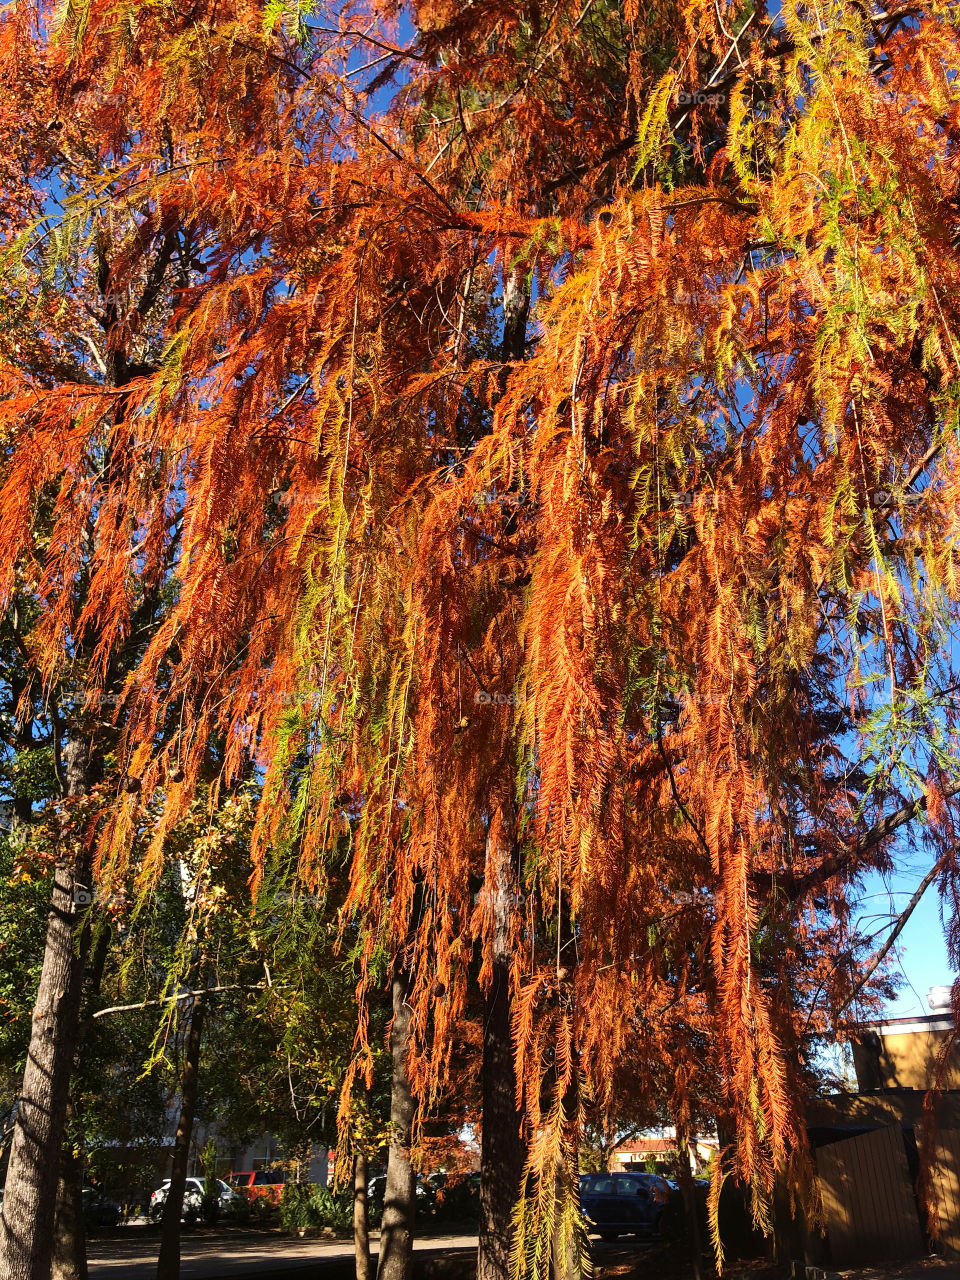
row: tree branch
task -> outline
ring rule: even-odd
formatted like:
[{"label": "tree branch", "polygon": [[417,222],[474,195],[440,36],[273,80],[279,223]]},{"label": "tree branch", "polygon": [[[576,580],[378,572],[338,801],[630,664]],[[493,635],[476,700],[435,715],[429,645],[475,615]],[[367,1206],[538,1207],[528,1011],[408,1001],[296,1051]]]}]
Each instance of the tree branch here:
[{"label": "tree branch", "polygon": [[133,1004],[113,1006],[100,1010],[92,1014],[92,1018],[96,1019],[112,1014],[145,1009],[146,1008],[175,1003],[185,1000],[233,990],[249,991],[266,989],[267,983],[263,981],[253,985],[235,984],[219,985],[196,990],[186,990],[175,995],[148,1000]]},{"label": "tree branch", "polygon": [[945,857],[941,857],[923,878],[907,905],[898,917],[896,925],[863,974],[848,997],[839,1007],[838,1012],[848,1006],[856,998],[872,977],[891,949],[927,890],[944,867]]}]

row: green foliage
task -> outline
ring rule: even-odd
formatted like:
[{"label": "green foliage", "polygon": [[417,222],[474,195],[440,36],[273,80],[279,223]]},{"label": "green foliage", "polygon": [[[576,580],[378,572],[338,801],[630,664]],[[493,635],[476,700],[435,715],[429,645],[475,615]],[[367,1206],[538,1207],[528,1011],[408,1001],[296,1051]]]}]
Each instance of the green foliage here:
[{"label": "green foliage", "polygon": [[285,1231],[293,1231],[306,1228],[326,1228],[336,1231],[348,1231],[352,1223],[352,1196],[348,1191],[332,1192],[324,1185],[290,1183],[285,1186],[280,1204],[280,1224]]},{"label": "green foliage", "polygon": [[22,841],[6,834],[0,836],[0,1110],[7,1115],[15,1102],[31,1029],[31,1014],[42,965],[44,939],[45,909],[50,894],[50,876],[45,872],[28,870],[19,863],[23,850]]}]

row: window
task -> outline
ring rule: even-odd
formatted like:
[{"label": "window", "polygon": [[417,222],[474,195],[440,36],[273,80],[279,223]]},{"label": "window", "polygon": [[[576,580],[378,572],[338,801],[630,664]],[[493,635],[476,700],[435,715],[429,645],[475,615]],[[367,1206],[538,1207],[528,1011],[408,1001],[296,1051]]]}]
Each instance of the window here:
[{"label": "window", "polygon": [[613,1178],[607,1176],[599,1175],[588,1179],[586,1189],[589,1194],[614,1194]]},{"label": "window", "polygon": [[649,1198],[649,1191],[645,1183],[638,1179],[620,1176],[615,1179],[616,1194],[627,1196],[639,1196],[643,1198]]}]

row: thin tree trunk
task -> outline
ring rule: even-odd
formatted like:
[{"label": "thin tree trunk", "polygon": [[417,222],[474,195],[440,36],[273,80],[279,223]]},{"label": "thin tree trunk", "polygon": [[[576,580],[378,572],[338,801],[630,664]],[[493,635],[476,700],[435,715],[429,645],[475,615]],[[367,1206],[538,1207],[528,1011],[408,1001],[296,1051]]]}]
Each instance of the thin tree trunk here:
[{"label": "thin tree trunk", "polygon": [[691,1250],[694,1280],[704,1280],[702,1265],[702,1245],[697,1207],[694,1194],[689,1149],[689,1134],[686,1126],[678,1122],[676,1128],[679,1163],[679,1179],[687,1227],[687,1235]]},{"label": "thin tree trunk", "polygon": [[[551,1268],[553,1280],[581,1280],[585,1270],[586,1244],[576,1213],[579,1206],[579,1150],[581,1122],[581,1105],[579,1049],[573,1045],[571,1075],[563,1094],[564,1140],[561,1155],[562,1164],[556,1172],[557,1220],[551,1245]],[[570,911],[565,896],[561,893],[561,908],[559,915],[560,946],[557,959],[561,1006],[566,1006],[567,1017],[573,1018],[572,1000],[573,974],[578,960]]]},{"label": "thin tree trunk", "polygon": [[[83,925],[77,938],[77,922],[84,920],[81,891],[90,891],[90,867],[87,859],[62,857],[57,860],[47,927],[43,964],[32,1023],[31,1036],[16,1118],[4,1194],[0,1240],[0,1274],[6,1280],[49,1280],[52,1262],[57,1187],[80,1014],[89,930]],[[63,750],[66,796],[79,797],[86,791],[89,759],[87,743],[69,739]]]},{"label": "thin tree trunk", "polygon": [[181,1221],[191,1139],[198,1092],[200,1057],[204,1018],[203,996],[197,996],[194,1001],[187,1039],[181,1083],[181,1104],[174,1146],[170,1185],[164,1205],[161,1226],[161,1237],[156,1280],[179,1280],[180,1264]]},{"label": "thin tree trunk", "polygon": [[354,1153],[353,1224],[356,1280],[372,1280],[371,1270],[367,1186],[368,1178],[368,1165],[366,1152],[358,1147]]},{"label": "thin tree trunk", "polygon": [[408,1061],[411,1033],[412,1011],[408,1003],[409,977],[398,962],[392,987],[393,1019],[391,1034],[392,1079],[391,1086],[390,1137],[384,1204],[380,1236],[377,1280],[410,1280],[412,1273],[412,1254],[415,1201],[415,1176],[411,1161],[412,1128],[414,1113],[414,1100],[408,1073]]},{"label": "thin tree trunk", "polygon": [[515,873],[513,867],[512,822],[493,822],[488,836],[485,876],[492,930],[492,977],[485,995],[481,1073],[482,1101],[480,1211],[477,1280],[509,1280],[512,1216],[519,1196],[524,1156],[521,1131],[522,1117],[517,1105],[514,1051],[511,1031],[512,1009],[510,970],[516,901]]},{"label": "thin tree trunk", "polygon": [[579,1055],[575,1054],[573,1074],[564,1094],[564,1109],[566,1120],[566,1139],[562,1156],[563,1164],[557,1173],[556,1189],[558,1218],[551,1245],[551,1273],[554,1280],[581,1280],[584,1273],[583,1242],[577,1225],[570,1233],[569,1221],[573,1208],[572,1201],[579,1206],[579,1110],[580,1104]]},{"label": "thin tree trunk", "polygon": [[[492,944],[492,972],[484,996],[484,1030],[481,1067],[482,1104],[480,1214],[476,1280],[509,1280],[512,1216],[519,1197],[524,1157],[512,1035],[512,997],[510,975],[518,885],[513,863],[515,815],[512,799],[493,809],[487,840],[484,885]],[[503,330],[499,354],[504,362],[523,360],[526,350],[526,332],[531,293],[524,272],[517,268],[503,274]]]}]

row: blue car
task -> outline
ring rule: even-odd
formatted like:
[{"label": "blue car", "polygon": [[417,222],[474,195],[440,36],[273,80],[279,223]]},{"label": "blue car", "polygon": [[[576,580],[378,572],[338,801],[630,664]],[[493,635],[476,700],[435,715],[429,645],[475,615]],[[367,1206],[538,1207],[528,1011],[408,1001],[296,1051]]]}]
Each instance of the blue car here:
[{"label": "blue car", "polygon": [[656,1175],[626,1172],[614,1174],[605,1173],[582,1175],[580,1179],[580,1192],[581,1206],[591,1228],[605,1240],[612,1240],[623,1234],[649,1235],[658,1231],[663,1208],[663,1198],[659,1193]]}]

